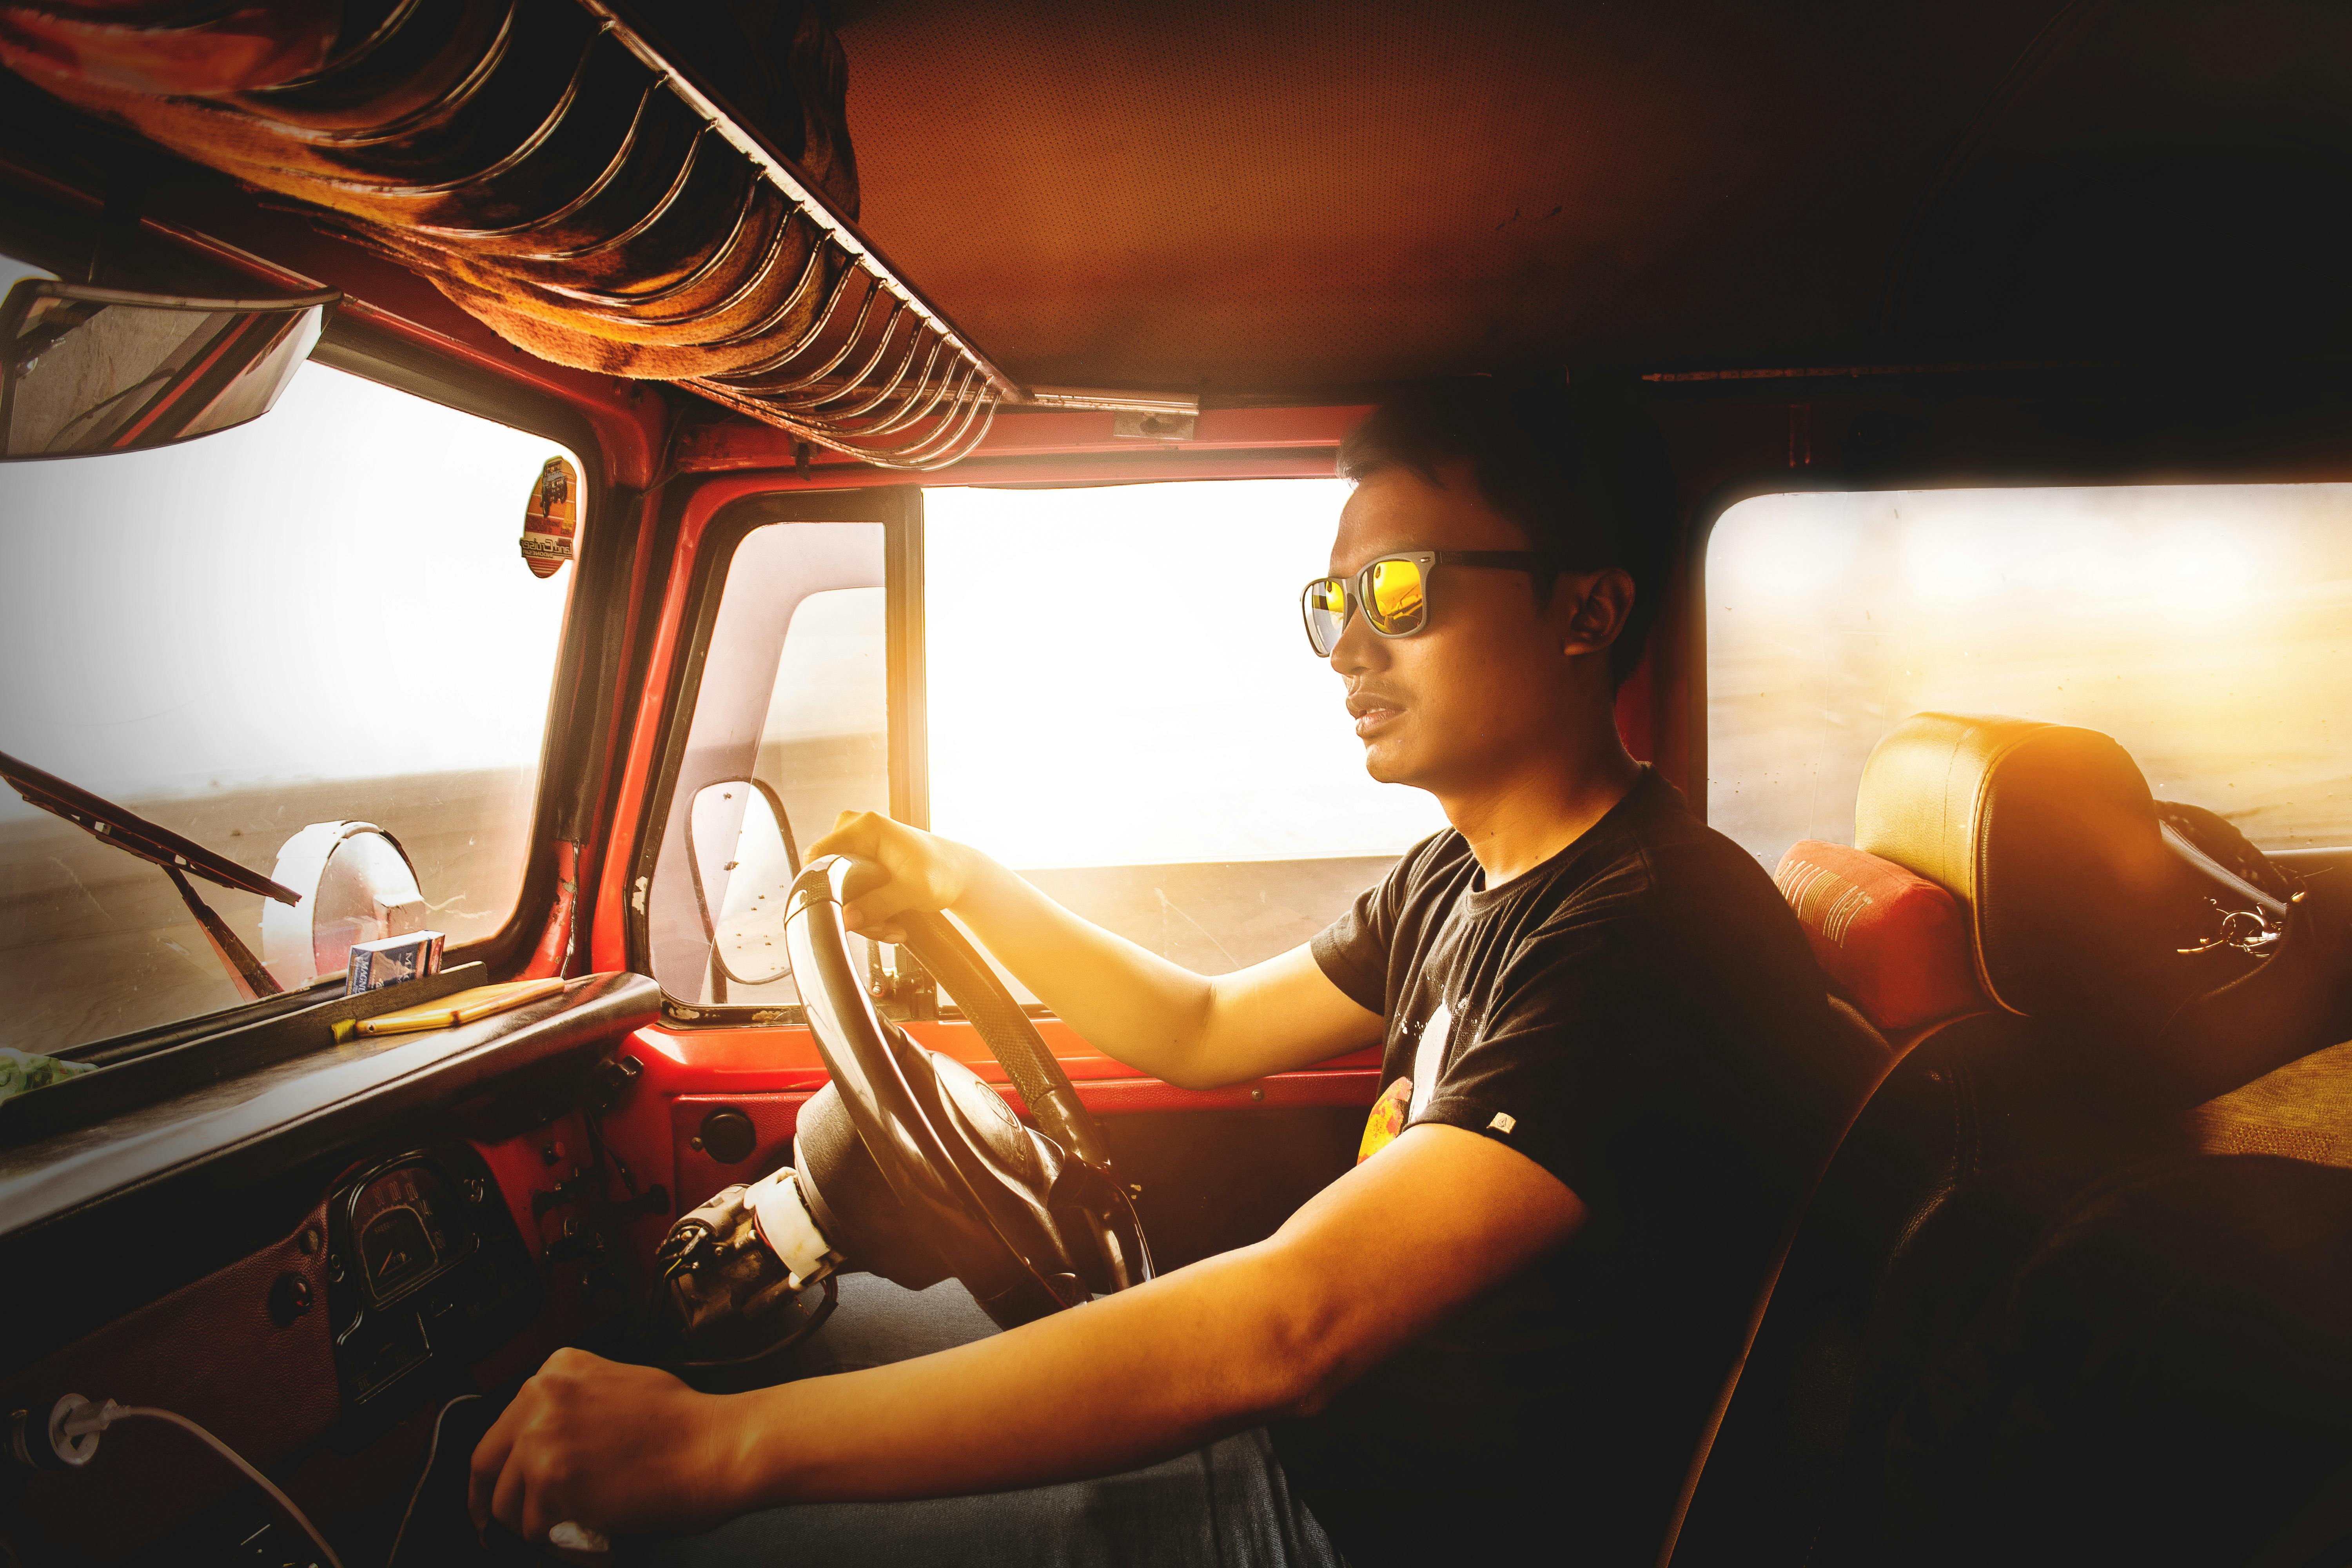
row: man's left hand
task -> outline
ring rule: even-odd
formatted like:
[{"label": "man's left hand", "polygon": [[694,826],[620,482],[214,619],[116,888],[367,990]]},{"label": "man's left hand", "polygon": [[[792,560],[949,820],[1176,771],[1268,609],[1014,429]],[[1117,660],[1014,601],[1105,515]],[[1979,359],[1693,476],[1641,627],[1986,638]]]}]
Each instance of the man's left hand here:
[{"label": "man's left hand", "polygon": [[476,1447],[472,1459],[467,1508],[478,1531],[492,1518],[529,1542],[544,1542],[553,1526],[570,1520],[604,1532],[697,1529],[718,1523],[738,1510],[732,1480],[740,1453],[730,1401],[695,1392],[667,1372],[605,1361],[586,1352],[568,1348],[555,1352],[525,1385]]}]

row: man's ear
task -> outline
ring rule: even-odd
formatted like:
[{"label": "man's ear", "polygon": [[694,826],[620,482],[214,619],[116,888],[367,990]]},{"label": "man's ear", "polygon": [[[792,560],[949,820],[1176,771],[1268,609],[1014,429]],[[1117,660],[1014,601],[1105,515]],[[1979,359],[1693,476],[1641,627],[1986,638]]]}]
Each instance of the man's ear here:
[{"label": "man's ear", "polygon": [[1565,656],[1575,657],[1606,650],[1624,630],[1634,603],[1635,586],[1630,574],[1621,568],[1608,567],[1588,574],[1564,574],[1559,587],[1566,595],[1573,595],[1574,607],[1569,617],[1562,649]]}]

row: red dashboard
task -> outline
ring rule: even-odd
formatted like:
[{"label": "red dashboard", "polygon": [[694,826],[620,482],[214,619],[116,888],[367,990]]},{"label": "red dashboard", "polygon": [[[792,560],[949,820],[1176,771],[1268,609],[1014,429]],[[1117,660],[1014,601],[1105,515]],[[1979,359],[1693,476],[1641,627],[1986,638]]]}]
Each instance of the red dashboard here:
[{"label": "red dashboard", "polygon": [[[677,1213],[688,1210],[722,1187],[788,1162],[799,1109],[827,1079],[813,1035],[803,1027],[675,1030],[656,1026],[637,1030],[624,1048],[644,1066],[643,1080],[629,1100],[604,1119],[604,1134],[614,1151],[641,1172],[659,1172],[676,1194]],[[1379,1094],[1380,1049],[1370,1047],[1308,1068],[1210,1090],[1184,1089],[1145,1076],[1088,1047],[1067,1025],[1046,1017],[1037,1027],[1088,1108],[1098,1120],[1150,1112],[1369,1107]],[[1025,1114],[1019,1094],[971,1025],[945,1021],[905,1026],[920,1043],[971,1066]],[[750,1121],[750,1143],[726,1142],[706,1134],[706,1123],[731,1110]]]}]

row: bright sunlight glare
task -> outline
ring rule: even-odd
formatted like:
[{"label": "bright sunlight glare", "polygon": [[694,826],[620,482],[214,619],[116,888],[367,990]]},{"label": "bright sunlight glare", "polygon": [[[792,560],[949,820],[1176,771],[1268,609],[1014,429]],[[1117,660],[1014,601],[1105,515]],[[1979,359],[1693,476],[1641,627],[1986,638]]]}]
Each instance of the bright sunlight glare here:
[{"label": "bright sunlight glare", "polygon": [[1706,557],[1709,819],[1769,864],[1801,837],[1851,843],[1855,790],[1869,751],[1890,727],[1918,710],[2007,714],[2099,729],[2130,750],[2158,795],[2212,807],[2266,846],[2352,844],[2352,761],[2332,727],[2352,693],[2352,486],[2130,486],[2126,487],[1776,495],[1738,503],[1718,521]]},{"label": "bright sunlight glare", "polygon": [[1337,676],[1307,647],[1298,608],[1302,584],[1323,571],[1347,488],[1340,480],[1192,481],[1058,490],[935,489],[926,493],[926,598],[933,826],[1021,868],[1393,855],[1444,824],[1431,796],[1368,777]]},{"label": "bright sunlight glare", "polygon": [[[538,753],[571,573],[537,580],[517,555],[524,503],[551,443],[312,363],[304,366],[270,415],[244,426],[163,450],[10,465],[0,486],[0,658],[14,677],[1,747],[103,795],[144,798],[234,787],[532,764]],[[9,792],[0,816],[32,815]]]}]

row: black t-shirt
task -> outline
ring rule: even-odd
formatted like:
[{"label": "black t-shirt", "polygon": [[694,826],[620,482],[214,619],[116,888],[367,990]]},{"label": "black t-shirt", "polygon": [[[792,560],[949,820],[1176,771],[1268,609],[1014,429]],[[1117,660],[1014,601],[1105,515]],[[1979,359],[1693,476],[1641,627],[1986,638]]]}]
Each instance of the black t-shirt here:
[{"label": "black t-shirt", "polygon": [[1653,1562],[1678,1486],[1770,1261],[1868,1070],[1862,1043],[1831,1019],[1822,977],[1798,924],[1759,863],[1689,814],[1678,792],[1649,771],[1600,822],[1544,864],[1491,890],[1462,836],[1445,831],[1419,845],[1311,946],[1333,983],[1388,1021],[1381,1096],[1364,1137],[1370,1158],[1407,1125],[1439,1121],[1506,1142],[1558,1176],[1589,1208],[1588,1224],[1570,1241],[1360,1378],[1317,1416],[1275,1428],[1286,1471],[1342,1550],[1358,1565],[1422,1557],[1518,1559],[1532,1541],[1555,1563]]}]

